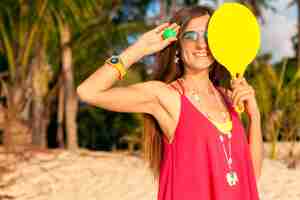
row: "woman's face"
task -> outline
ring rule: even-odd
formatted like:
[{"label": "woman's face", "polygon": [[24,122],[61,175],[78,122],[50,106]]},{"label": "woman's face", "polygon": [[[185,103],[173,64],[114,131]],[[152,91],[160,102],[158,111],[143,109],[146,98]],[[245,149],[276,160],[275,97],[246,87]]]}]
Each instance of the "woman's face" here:
[{"label": "woman's face", "polygon": [[204,69],[209,67],[214,61],[214,60],[209,50],[208,46],[207,41],[205,38],[205,34],[207,30],[207,27],[210,16],[209,15],[205,15],[200,17],[194,18],[190,20],[185,29],[181,34],[180,36],[181,54],[181,58],[183,61],[186,67],[193,68],[190,70]]}]

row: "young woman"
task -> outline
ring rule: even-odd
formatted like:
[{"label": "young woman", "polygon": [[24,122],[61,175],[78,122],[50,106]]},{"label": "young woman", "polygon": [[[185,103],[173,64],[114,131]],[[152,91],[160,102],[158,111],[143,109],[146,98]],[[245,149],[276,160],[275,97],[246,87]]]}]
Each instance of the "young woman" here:
[{"label": "young woman", "polygon": [[[81,99],[87,103],[117,112],[137,112],[144,113],[145,118],[144,129],[144,148],[145,156],[154,175],[159,181],[158,200],[225,200],[230,199],[259,200],[256,182],[260,178],[263,158],[263,151],[259,109],[256,102],[254,90],[243,77],[239,77],[221,88],[220,83],[227,83],[229,73],[213,59],[207,44],[206,31],[209,19],[213,12],[209,7],[201,6],[182,8],[175,14],[170,23],[165,23],[143,34],[135,43],[120,54],[111,58],[100,68],[89,77],[77,88],[77,92]],[[155,74],[153,80],[130,85],[126,87],[112,87],[117,80],[122,78],[131,65],[143,57],[155,53],[158,59],[159,69]],[[240,104],[244,105],[244,109],[249,118],[249,126],[247,136],[236,108]],[[164,39],[162,34],[167,27],[176,31],[176,37]]]}]

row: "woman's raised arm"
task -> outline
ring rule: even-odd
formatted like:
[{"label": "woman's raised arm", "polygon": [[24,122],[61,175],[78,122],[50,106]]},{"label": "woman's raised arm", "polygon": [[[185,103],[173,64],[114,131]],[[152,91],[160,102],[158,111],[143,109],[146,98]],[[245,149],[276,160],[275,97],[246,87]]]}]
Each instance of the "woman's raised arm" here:
[{"label": "woman's raised arm", "polygon": [[[152,110],[158,102],[158,95],[164,87],[168,87],[165,83],[158,81],[149,81],[141,83],[138,83],[122,87],[113,87],[114,83],[118,80],[118,71],[106,63],[98,69],[77,87],[77,93],[81,100],[95,106],[101,107],[108,110],[119,112],[142,112],[152,114]],[[173,42],[177,40],[177,38],[173,37],[163,40],[162,35],[164,29],[168,27],[173,29],[178,33],[179,26],[175,24],[170,25],[165,23],[145,33],[132,45],[120,54],[119,56],[126,70],[133,64],[143,57],[152,54],[161,50]]]}]

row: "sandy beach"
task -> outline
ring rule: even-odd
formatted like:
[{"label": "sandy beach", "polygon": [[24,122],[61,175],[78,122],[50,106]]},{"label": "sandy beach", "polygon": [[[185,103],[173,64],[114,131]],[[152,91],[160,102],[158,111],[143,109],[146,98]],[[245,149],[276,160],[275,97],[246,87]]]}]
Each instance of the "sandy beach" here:
[{"label": "sandy beach", "polygon": [[[135,155],[131,155],[127,152],[111,152],[79,150],[77,153],[60,150],[46,150],[48,151],[30,152],[26,154],[18,164],[10,167],[15,172],[6,172],[0,176],[0,199],[35,200],[142,200],[155,200],[157,193],[157,183],[153,182],[150,173],[142,159]],[[264,161],[262,175],[258,183],[258,189],[260,194],[261,200],[300,200],[300,165],[299,161],[295,163],[296,168],[292,169],[287,168],[286,151],[288,144],[280,144],[278,149],[279,151],[279,160],[271,160],[266,157]],[[5,169],[3,164],[7,159],[13,162],[15,158],[6,157],[1,153],[1,172]],[[267,155],[270,150],[270,146],[265,143],[265,151]],[[299,153],[299,143],[295,148],[295,153]]]}]

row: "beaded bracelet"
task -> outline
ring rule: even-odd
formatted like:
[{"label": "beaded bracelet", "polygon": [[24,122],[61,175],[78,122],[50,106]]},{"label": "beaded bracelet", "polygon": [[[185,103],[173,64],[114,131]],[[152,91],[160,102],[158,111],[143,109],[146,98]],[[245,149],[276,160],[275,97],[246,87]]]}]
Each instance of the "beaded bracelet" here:
[{"label": "beaded bracelet", "polygon": [[114,65],[110,63],[107,64],[112,67],[113,67],[116,71],[117,69],[118,75],[119,73],[118,80],[122,80],[124,77],[126,73],[126,70],[122,67],[119,65]]}]

